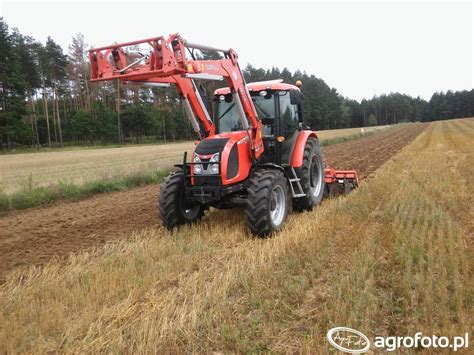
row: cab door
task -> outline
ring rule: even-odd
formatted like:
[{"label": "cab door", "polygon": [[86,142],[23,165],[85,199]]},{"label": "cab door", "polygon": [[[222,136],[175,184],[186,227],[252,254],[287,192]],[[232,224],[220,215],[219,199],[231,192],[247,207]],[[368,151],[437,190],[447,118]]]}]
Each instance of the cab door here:
[{"label": "cab door", "polygon": [[278,132],[276,136],[284,137],[283,142],[276,142],[279,152],[278,156],[280,157],[280,164],[289,164],[294,146],[299,132],[299,127],[300,127],[298,118],[296,105],[292,104],[289,91],[280,91],[278,94],[278,123],[276,126]]}]

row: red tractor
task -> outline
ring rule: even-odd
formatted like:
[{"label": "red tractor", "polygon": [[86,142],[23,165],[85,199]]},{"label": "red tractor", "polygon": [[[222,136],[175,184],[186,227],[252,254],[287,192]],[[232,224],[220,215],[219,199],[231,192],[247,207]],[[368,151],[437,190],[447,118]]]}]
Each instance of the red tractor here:
[{"label": "red tractor", "polygon": [[[158,37],[99,48],[91,49],[89,53],[91,65],[91,81],[120,80],[146,86],[168,86],[174,83],[180,95],[186,115],[200,140],[189,160],[185,151],[182,164],[176,165],[179,170],[170,174],[161,185],[158,206],[164,226],[169,229],[199,220],[209,207],[222,208],[245,207],[246,222],[251,232],[259,236],[266,236],[281,229],[289,212],[294,209],[298,211],[310,210],[322,201],[324,194],[336,187],[341,187],[347,192],[358,186],[357,172],[353,171],[339,171],[325,167],[322,149],[315,132],[303,128],[302,96],[299,87],[278,80],[246,84],[233,49],[224,50],[187,42],[177,33],[168,38]],[[196,82],[202,80],[225,81],[228,85],[214,92],[215,114],[213,118]],[[215,60],[202,60],[195,57],[195,50],[218,52],[223,57]],[[143,46],[147,47],[144,52],[139,48]]]}]

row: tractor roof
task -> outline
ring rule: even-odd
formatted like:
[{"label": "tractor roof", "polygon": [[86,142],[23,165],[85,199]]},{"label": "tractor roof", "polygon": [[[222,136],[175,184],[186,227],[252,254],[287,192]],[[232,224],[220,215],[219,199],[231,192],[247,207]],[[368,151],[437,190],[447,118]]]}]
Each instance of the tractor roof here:
[{"label": "tractor roof", "polygon": [[[258,92],[264,90],[276,90],[285,91],[293,89],[300,90],[297,86],[291,84],[283,83],[281,78],[276,80],[265,81],[250,83],[246,85],[250,92],[254,91]],[[230,93],[229,87],[220,88],[214,91],[214,95],[226,95]]]}]

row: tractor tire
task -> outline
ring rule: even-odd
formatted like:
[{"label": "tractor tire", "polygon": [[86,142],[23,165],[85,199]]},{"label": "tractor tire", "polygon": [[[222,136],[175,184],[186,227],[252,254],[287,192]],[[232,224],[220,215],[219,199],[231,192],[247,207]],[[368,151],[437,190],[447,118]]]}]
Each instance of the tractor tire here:
[{"label": "tractor tire", "polygon": [[165,228],[171,230],[182,225],[191,223],[201,219],[204,214],[204,206],[198,203],[192,206],[186,206],[186,203],[184,191],[184,177],[183,172],[179,171],[180,172],[171,173],[160,186],[160,192],[158,200],[158,208],[162,222]]},{"label": "tractor tire", "polygon": [[248,188],[247,205],[245,211],[247,226],[254,235],[261,237],[265,237],[281,229],[287,217],[290,208],[291,200],[287,178],[285,176],[282,171],[276,170],[257,170],[254,174],[250,181],[250,187]]},{"label": "tractor tire", "polygon": [[311,211],[315,205],[320,204],[325,194],[324,167],[324,162],[322,148],[317,139],[310,136],[307,141],[305,147],[303,159],[303,164],[298,174],[303,191],[307,196],[293,199],[293,206],[295,210],[301,212],[306,210]]}]

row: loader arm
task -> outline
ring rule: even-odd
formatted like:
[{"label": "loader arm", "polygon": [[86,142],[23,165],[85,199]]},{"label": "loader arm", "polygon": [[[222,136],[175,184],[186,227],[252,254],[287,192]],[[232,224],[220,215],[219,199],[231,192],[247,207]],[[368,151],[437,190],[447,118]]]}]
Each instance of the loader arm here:
[{"label": "loader arm", "polygon": [[[254,159],[260,157],[263,152],[262,125],[258,117],[239,65],[237,53],[232,49],[224,50],[190,43],[186,41],[178,34],[172,34],[167,39],[162,36],[136,41],[89,49],[89,56],[91,64],[91,82],[111,80],[119,80],[153,86],[175,84],[179,93],[187,116],[194,128],[201,138],[215,134],[215,126],[206,107],[203,102],[194,80],[225,80],[234,98],[244,129],[249,131]],[[193,49],[221,52],[225,58],[214,60],[197,60],[187,56],[187,49],[191,54]],[[150,51],[133,56],[129,49],[138,47],[143,44]]]}]

